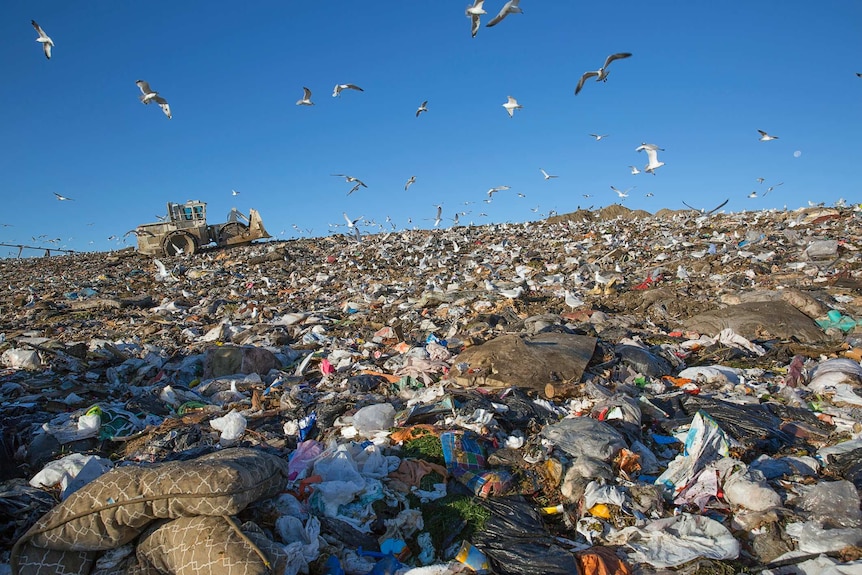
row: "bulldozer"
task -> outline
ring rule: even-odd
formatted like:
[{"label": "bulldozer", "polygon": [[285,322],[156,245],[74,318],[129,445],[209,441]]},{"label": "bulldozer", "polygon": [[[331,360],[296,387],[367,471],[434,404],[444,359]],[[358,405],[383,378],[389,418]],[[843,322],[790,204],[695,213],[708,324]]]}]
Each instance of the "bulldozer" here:
[{"label": "bulldozer", "polygon": [[271,237],[265,229],[259,214],[256,210],[250,208],[248,218],[234,207],[228,215],[226,223],[207,225],[206,216],[206,202],[191,200],[183,204],[167,202],[167,214],[162,221],[139,225],[135,230],[139,252],[144,254],[173,256],[193,254],[203,247],[214,243],[220,247],[243,245],[258,239]]}]

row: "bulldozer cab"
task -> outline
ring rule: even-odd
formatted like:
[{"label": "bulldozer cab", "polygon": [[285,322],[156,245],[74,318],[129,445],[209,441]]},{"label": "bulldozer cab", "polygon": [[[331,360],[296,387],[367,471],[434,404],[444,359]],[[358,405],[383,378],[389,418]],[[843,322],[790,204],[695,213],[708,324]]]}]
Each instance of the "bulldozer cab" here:
[{"label": "bulldozer cab", "polygon": [[196,227],[206,225],[206,203],[190,201],[184,204],[180,204],[168,202],[167,207],[170,220],[176,224],[178,228]]}]

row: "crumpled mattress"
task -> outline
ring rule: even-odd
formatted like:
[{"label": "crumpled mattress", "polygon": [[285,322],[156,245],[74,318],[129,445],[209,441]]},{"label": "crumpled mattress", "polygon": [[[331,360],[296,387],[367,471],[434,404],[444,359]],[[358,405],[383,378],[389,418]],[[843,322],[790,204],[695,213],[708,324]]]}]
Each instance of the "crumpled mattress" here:
[{"label": "crumpled mattress", "polygon": [[[115,468],[77,491],[46,514],[18,540],[12,550],[11,561],[13,575],[91,575],[99,552],[113,549],[137,540],[137,564],[123,573],[145,573],[241,575],[256,575],[286,561],[280,546],[270,543],[254,524],[237,525],[232,517],[253,502],[278,495],[288,480],[288,463],[274,455],[253,449],[231,448],[203,456],[191,461],[177,461],[147,466],[127,466]],[[206,549],[219,549],[211,557]]]}]

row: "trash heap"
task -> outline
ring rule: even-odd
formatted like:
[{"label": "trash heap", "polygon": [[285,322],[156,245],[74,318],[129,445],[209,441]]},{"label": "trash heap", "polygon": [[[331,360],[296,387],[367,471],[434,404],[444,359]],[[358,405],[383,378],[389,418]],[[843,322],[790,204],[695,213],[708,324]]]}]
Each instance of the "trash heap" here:
[{"label": "trash heap", "polygon": [[862,257],[862,211],[845,207],[721,214],[663,210],[653,215],[613,206],[522,224],[463,227],[291,240],[158,260],[128,251],[0,261],[5,296],[0,299],[0,574],[410,574],[847,573],[862,571]]}]

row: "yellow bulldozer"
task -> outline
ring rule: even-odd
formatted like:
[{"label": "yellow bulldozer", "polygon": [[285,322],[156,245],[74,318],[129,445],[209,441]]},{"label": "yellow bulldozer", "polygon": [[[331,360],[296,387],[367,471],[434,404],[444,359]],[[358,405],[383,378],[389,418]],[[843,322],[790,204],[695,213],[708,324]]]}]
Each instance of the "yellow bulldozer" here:
[{"label": "yellow bulldozer", "polygon": [[258,239],[271,237],[265,229],[259,214],[256,210],[250,208],[248,218],[234,207],[228,215],[227,222],[219,224],[206,224],[206,202],[191,200],[183,204],[167,202],[167,214],[163,221],[139,225],[135,231],[137,237],[138,251],[143,254],[172,256],[193,254],[201,248],[213,243],[220,247],[243,245]]}]

